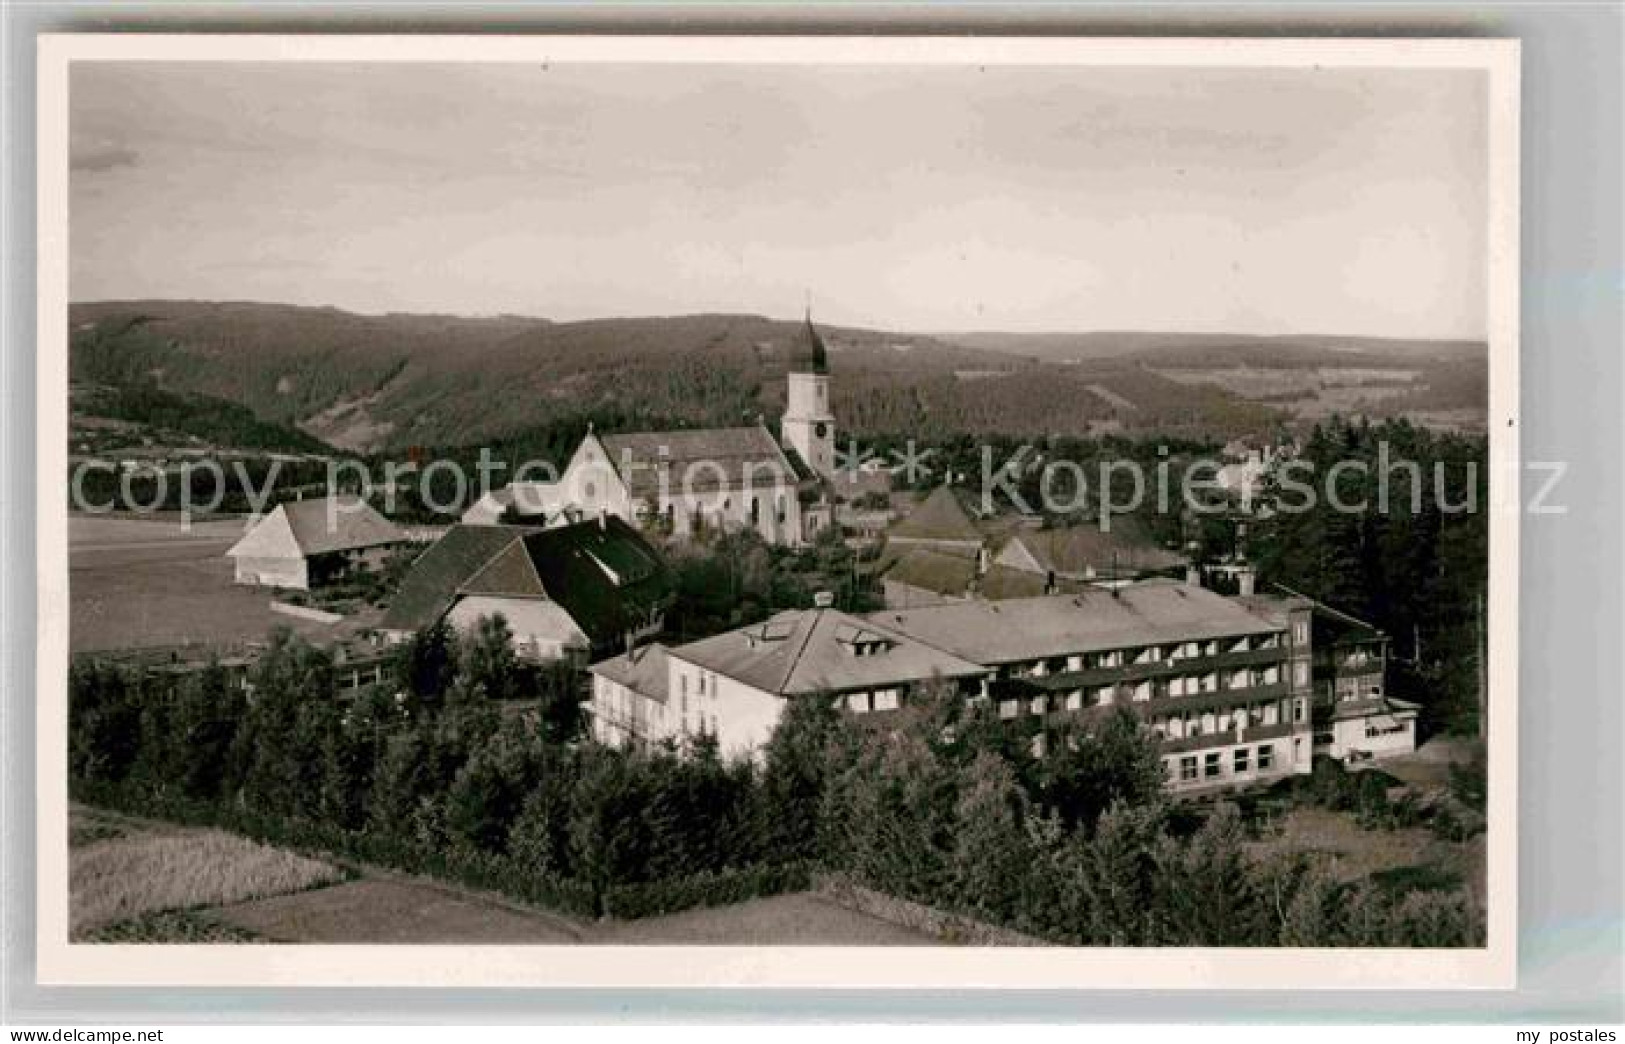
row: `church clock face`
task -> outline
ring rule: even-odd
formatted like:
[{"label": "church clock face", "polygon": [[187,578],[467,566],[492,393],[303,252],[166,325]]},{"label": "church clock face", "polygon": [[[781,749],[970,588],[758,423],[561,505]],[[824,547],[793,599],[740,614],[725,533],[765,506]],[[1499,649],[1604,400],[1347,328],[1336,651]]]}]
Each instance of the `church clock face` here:
[{"label": "church clock face", "polygon": [[827,423],[819,422],[815,426],[815,435],[821,439],[827,437],[828,433],[828,427]]}]

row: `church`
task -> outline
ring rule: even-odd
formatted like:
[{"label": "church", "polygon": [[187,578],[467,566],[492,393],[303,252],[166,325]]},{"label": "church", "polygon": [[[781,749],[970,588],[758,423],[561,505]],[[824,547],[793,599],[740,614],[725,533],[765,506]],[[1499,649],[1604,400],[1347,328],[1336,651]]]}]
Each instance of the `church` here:
[{"label": "church", "polygon": [[777,439],[762,422],[746,427],[634,433],[587,433],[556,482],[517,481],[485,495],[462,516],[466,525],[492,525],[516,520],[551,527],[609,514],[683,537],[718,531],[754,530],[769,543],[793,546],[804,544],[833,522],[830,492],[836,468],[835,419],[830,408],[828,352],[808,313],[791,343],[786,409]]}]

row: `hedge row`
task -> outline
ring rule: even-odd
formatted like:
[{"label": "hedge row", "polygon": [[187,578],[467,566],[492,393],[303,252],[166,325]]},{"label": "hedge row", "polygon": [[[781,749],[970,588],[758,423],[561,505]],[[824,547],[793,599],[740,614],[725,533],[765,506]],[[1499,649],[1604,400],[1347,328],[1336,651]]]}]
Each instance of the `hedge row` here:
[{"label": "hedge row", "polygon": [[612,886],[604,892],[604,911],[608,916],[626,919],[636,919],[662,915],[692,908],[728,905],[752,899],[809,889],[812,882],[812,868],[804,862],[778,865],[764,864],[714,873],[704,872],[686,877],[647,883]]}]

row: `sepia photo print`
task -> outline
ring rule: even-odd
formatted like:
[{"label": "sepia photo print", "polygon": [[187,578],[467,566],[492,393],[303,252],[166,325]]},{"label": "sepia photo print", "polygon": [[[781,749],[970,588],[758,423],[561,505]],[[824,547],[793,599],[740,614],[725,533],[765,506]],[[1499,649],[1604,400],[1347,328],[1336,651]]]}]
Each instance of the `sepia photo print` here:
[{"label": "sepia photo print", "polygon": [[41,640],[41,963],[64,981],[297,982],[341,967],[353,982],[1429,987],[1506,983],[1515,949],[1516,309],[1516,46],[1486,41],[89,37],[48,40],[42,51],[42,192],[41,485],[42,619],[62,622]]}]

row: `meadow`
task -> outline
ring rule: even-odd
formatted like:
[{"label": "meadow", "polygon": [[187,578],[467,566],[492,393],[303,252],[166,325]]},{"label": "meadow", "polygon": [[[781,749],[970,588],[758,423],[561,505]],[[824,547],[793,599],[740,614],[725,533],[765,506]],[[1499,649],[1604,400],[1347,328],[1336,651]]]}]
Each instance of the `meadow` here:
[{"label": "meadow", "polygon": [[[76,940],[139,941],[190,941],[210,919],[197,917],[196,911],[238,901],[303,891],[342,881],[349,875],[341,868],[218,831],[156,824],[77,806],[70,811],[70,937]],[[224,928],[224,936],[239,934]]]}]

